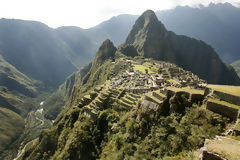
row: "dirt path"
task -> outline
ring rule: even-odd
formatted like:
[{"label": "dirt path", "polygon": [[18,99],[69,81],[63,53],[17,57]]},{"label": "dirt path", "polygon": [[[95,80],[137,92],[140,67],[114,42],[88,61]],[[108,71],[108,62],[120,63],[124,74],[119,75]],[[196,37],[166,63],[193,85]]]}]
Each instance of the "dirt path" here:
[{"label": "dirt path", "polygon": [[41,115],[42,114],[42,110],[40,109],[41,110],[37,110],[35,113],[35,118],[39,121],[41,122],[40,126],[44,125],[44,121],[41,119],[37,117],[37,115],[38,111]]},{"label": "dirt path", "polygon": [[23,150],[22,148],[20,152],[18,151],[17,157],[12,160],[17,160],[22,156],[25,151],[27,145],[28,145],[32,142],[36,140],[33,140],[29,142],[24,146]]}]

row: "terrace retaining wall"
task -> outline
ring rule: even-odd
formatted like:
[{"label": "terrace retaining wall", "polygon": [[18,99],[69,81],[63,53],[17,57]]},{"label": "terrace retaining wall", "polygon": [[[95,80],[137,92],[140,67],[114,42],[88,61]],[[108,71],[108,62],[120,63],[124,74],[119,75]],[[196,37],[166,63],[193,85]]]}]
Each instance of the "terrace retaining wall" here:
[{"label": "terrace retaining wall", "polygon": [[208,101],[207,103],[207,107],[205,107],[209,110],[219,114],[225,116],[229,117],[230,119],[236,121],[238,117],[239,113],[239,110],[234,108],[233,108],[220,104]]},{"label": "terrace retaining wall", "polygon": [[213,90],[215,91],[213,93],[217,95],[220,99],[236,105],[240,105],[240,96],[236,96],[231,94],[226,93]]}]

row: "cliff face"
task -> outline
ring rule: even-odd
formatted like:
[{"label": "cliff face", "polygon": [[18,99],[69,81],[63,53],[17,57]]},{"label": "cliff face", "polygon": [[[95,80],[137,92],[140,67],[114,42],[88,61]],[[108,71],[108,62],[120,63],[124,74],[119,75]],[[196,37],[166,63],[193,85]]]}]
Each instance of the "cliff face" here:
[{"label": "cliff face", "polygon": [[143,13],[137,20],[123,45],[123,48],[127,46],[133,46],[137,49],[138,54],[148,58],[153,58],[157,60],[161,60],[171,62],[176,64],[182,67],[187,70],[189,70],[196,74],[201,78],[206,79],[209,83],[226,84],[233,84],[235,85],[240,84],[240,80],[234,70],[226,66],[221,60],[217,54],[212,47],[201,41],[191,38],[184,36],[177,35],[171,31],[167,31],[163,24],[158,20],[154,12],[150,10]]}]

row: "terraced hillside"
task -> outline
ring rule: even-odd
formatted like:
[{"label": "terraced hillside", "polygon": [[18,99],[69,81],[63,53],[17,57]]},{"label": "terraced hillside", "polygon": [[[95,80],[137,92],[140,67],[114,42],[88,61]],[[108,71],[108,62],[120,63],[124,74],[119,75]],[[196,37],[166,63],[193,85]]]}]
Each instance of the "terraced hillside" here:
[{"label": "terraced hillside", "polygon": [[[227,133],[233,136],[237,131],[230,131],[237,121],[229,116],[208,108],[208,104],[210,100],[216,98],[209,90],[210,85],[191,72],[183,69],[173,64],[161,61],[138,57],[128,57],[117,50],[112,50],[111,42],[108,39],[99,50],[90,70],[84,77],[76,78],[69,101],[54,123],[53,127],[42,132],[37,142],[29,144],[25,151],[19,159],[128,159],[132,158],[143,159],[159,159],[164,158],[189,159],[192,157],[198,158],[199,154],[203,155],[199,150],[204,144],[205,139],[212,139],[217,135],[223,135]],[[108,59],[103,55],[110,55]]]}]

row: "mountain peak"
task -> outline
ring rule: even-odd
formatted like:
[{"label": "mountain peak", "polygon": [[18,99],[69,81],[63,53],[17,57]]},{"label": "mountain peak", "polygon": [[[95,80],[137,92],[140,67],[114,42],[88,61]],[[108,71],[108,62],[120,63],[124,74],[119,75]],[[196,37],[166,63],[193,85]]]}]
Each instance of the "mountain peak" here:
[{"label": "mountain peak", "polygon": [[107,39],[101,44],[101,45],[96,55],[98,57],[102,57],[104,59],[108,59],[110,57],[114,57],[116,49],[116,48],[111,40]]},{"label": "mountain peak", "polygon": [[92,67],[92,70],[95,70],[102,64],[107,60],[109,59],[113,59],[115,55],[115,53],[117,49],[114,45],[112,41],[108,39],[106,39],[101,45],[98,50],[94,59]]},{"label": "mountain peak", "polygon": [[146,10],[140,17],[144,17],[145,19],[145,23],[146,21],[146,20],[151,21],[158,21],[158,19],[154,11],[150,10]]},{"label": "mountain peak", "polygon": [[[167,33],[167,31],[164,26],[158,19],[155,13],[151,10],[147,10],[137,19],[132,29],[125,42],[125,46],[130,44],[136,47],[135,44],[139,44],[139,43],[139,42],[143,42],[150,39],[159,39],[161,37],[165,37],[165,36]],[[140,43],[140,44],[142,45],[138,45],[137,50],[141,56],[142,54],[143,56],[144,52],[143,43]],[[151,41],[153,42],[155,40]]]},{"label": "mountain peak", "polygon": [[151,25],[159,23],[158,19],[154,11],[150,10],[146,10],[137,20],[135,24],[138,24],[136,25],[143,27],[147,27],[150,23]]}]

